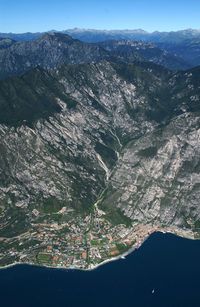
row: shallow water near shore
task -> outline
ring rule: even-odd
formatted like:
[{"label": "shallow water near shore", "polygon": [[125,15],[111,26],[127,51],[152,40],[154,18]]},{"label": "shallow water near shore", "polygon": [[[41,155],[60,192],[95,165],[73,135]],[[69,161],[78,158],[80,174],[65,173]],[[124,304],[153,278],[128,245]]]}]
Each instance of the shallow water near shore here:
[{"label": "shallow water near shore", "polygon": [[42,268],[26,265],[17,265],[0,271],[0,306],[5,307],[40,307],[53,306],[57,307],[102,306],[110,307],[115,306],[140,306],[149,307],[160,306],[173,307],[200,306],[200,241],[189,240],[177,237],[169,234],[155,233],[148,238],[139,249],[133,252],[124,259],[117,260],[106,264],[91,271],[86,271],[55,269]]}]

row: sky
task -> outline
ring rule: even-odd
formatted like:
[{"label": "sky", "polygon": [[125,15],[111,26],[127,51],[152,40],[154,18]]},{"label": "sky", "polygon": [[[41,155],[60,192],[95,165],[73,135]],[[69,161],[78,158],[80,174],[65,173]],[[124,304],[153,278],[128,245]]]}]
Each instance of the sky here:
[{"label": "sky", "polygon": [[0,0],[0,32],[12,32],[16,33],[31,32],[41,32],[51,30],[65,30],[70,28],[111,29],[143,29],[151,32],[156,30],[163,31],[179,30],[189,28],[200,29],[200,0],[119,0],[56,0]]}]

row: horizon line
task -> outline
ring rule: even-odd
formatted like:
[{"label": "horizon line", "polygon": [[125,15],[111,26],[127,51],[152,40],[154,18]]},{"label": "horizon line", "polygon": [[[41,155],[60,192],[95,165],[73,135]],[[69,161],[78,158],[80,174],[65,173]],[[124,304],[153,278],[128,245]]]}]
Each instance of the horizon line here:
[{"label": "horizon line", "polygon": [[134,29],[129,28],[123,29],[124,28],[118,29],[105,29],[87,28],[82,27],[84,28],[73,27],[75,28],[70,28],[63,30],[59,30],[53,29],[41,31],[31,32],[33,31],[21,32],[1,32],[0,30],[0,34],[14,34],[19,35],[31,33],[29,34],[36,34],[53,32],[57,32],[74,31],[94,31],[105,32],[109,32],[116,31],[114,32],[121,31],[139,31],[143,32],[147,34],[152,34],[157,32],[160,33],[180,32],[183,31],[193,31],[200,32],[200,27],[199,29],[195,28],[185,28],[174,30],[162,30],[164,31],[155,30],[151,31],[145,30],[141,28],[132,28]]}]

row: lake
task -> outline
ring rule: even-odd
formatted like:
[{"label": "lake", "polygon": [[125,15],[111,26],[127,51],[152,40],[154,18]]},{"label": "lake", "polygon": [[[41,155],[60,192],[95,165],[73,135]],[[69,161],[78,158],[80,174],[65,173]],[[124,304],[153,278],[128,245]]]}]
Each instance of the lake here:
[{"label": "lake", "polygon": [[19,265],[6,269],[0,270],[0,307],[47,307],[51,306],[58,307],[62,306],[67,307],[96,307],[100,306],[107,307],[118,306],[153,307],[157,306],[162,307],[193,307],[200,306],[200,241],[189,240],[177,237],[169,234],[155,233],[136,251],[127,256],[125,260],[121,259],[113,262],[108,263],[92,271],[87,272],[74,270],[50,269],[24,265]]}]

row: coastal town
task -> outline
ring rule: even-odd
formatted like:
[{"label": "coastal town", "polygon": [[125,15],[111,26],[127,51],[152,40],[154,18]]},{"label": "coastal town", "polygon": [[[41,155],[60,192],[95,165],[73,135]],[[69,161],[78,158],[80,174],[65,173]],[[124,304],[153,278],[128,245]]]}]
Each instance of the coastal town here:
[{"label": "coastal town", "polygon": [[[132,224],[128,226],[124,224],[114,225],[105,218],[105,211],[99,210],[96,204],[93,212],[84,217],[73,217],[73,211],[63,207],[54,217],[50,214],[44,219],[36,208],[32,212],[32,230],[11,239],[1,237],[0,240],[2,248],[0,258],[9,264],[8,260],[10,260],[10,264],[17,263],[29,263],[38,265],[42,265],[50,267],[63,268],[92,269],[103,263],[122,257],[138,247],[154,232],[161,231],[174,233],[181,236],[193,238],[194,234],[190,231],[179,230],[172,227],[164,229],[156,225]],[[48,220],[47,217],[51,218],[51,224]],[[6,252],[2,252],[3,248]],[[5,249],[6,245],[8,250]]]}]

